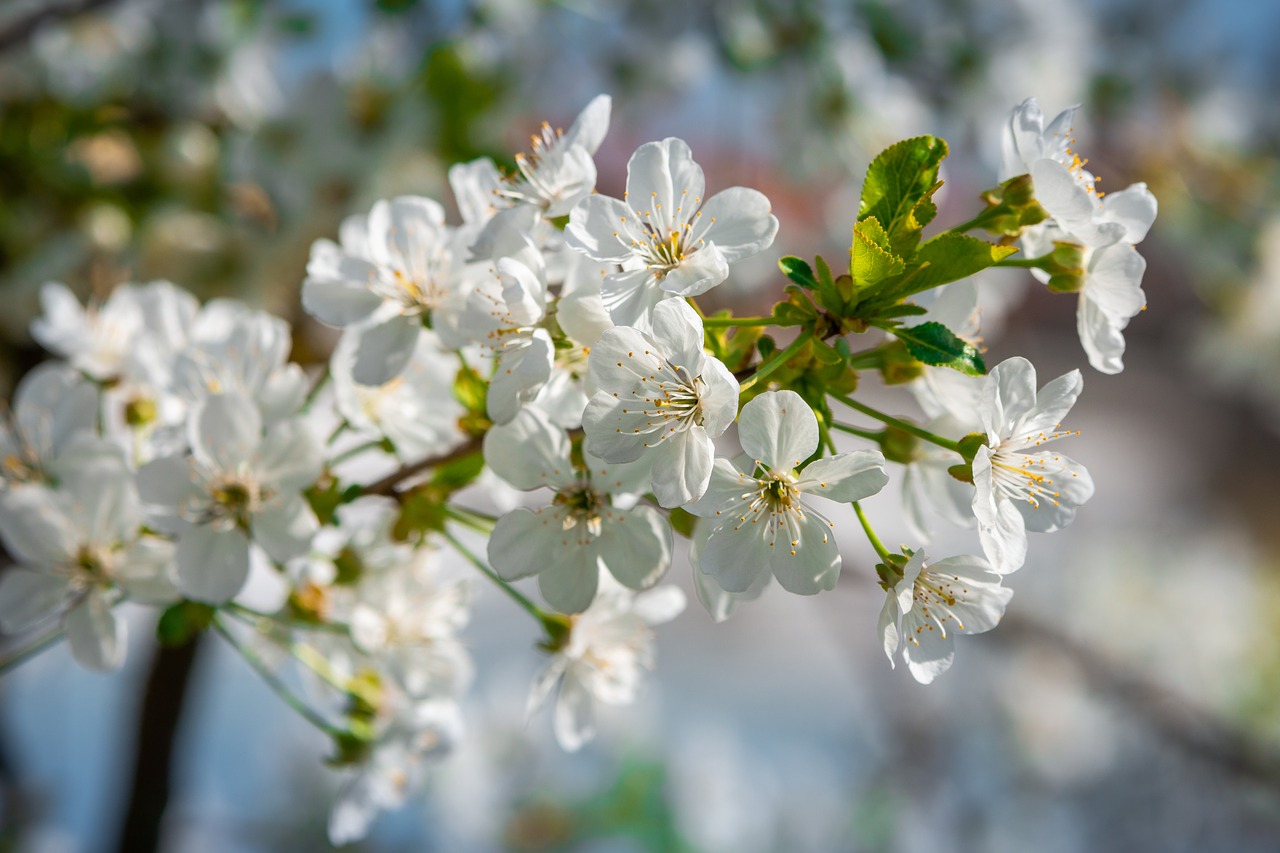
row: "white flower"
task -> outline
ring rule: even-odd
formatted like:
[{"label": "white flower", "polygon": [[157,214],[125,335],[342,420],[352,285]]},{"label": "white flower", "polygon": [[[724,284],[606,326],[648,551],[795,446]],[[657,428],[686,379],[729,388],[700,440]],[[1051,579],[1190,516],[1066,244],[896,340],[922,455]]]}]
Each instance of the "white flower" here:
[{"label": "white flower", "polygon": [[375,430],[393,443],[397,457],[406,462],[444,453],[464,439],[458,422],[465,410],[452,393],[459,368],[457,357],[443,350],[436,335],[421,329],[411,360],[401,374],[380,386],[363,385],[355,381],[352,371],[363,330],[354,327],[344,335],[335,350],[330,364],[337,410],[351,427],[357,430]]},{"label": "white flower", "polygon": [[1060,425],[1082,390],[1082,377],[1076,369],[1046,385],[1037,395],[1035,369],[1028,360],[1016,356],[994,367],[985,380],[980,411],[988,442],[977,450],[972,466],[974,483],[973,511],[978,521],[981,543],[994,571],[1007,574],[1023,566],[1027,547],[1026,531],[1051,532],[1070,524],[1077,508],[1093,495],[1093,483],[1086,469],[1066,456],[1037,449],[1049,442],[1076,433],[1062,430]]},{"label": "white flower", "polygon": [[703,322],[683,299],[667,300],[655,307],[652,332],[646,335],[633,328],[617,326],[606,331],[592,349],[589,366],[597,389],[582,418],[593,453],[610,462],[630,462],[647,455],[653,464],[652,486],[661,506],[678,507],[702,496],[710,480],[715,449],[714,441],[736,418],[739,383],[721,362],[703,352]]},{"label": "white flower", "polygon": [[[1135,184],[1122,191],[1105,195],[1101,209],[1106,219],[1075,236],[1049,223],[1030,230],[1022,237],[1022,247],[1030,258],[1051,252],[1056,241],[1083,245],[1083,280],[1079,295],[1077,314],[1078,333],[1091,365],[1101,373],[1116,374],[1122,371],[1125,343],[1122,333],[1130,320],[1146,307],[1146,298],[1140,284],[1147,264],[1134,246],[1145,237],[1156,216],[1156,200],[1144,184]],[[1033,273],[1044,282],[1048,274],[1034,268]]]},{"label": "white flower", "polygon": [[926,685],[951,666],[954,658],[954,635],[988,632],[997,625],[1013,592],[1001,586],[1001,576],[992,571],[987,561],[975,556],[959,556],[928,563],[923,549],[914,553],[904,568],[903,578],[888,592],[876,627],[891,665],[900,646],[913,678]]},{"label": "white flower", "polygon": [[696,525],[690,544],[690,554],[695,592],[699,601],[716,623],[726,621],[736,610],[738,605],[758,599],[769,585],[773,576],[771,572],[761,572],[748,589],[740,592],[731,592],[724,589],[714,577],[702,570],[700,556],[714,527],[711,522],[701,521]]},{"label": "white flower", "polygon": [[[922,441],[917,444],[915,457],[905,464],[902,479],[904,518],[913,536],[924,541],[929,538],[930,526],[927,520],[926,508],[940,515],[949,522],[961,527],[973,527],[975,520],[973,514],[973,486],[952,476],[949,469],[962,462],[955,452]],[[964,422],[950,415],[943,415],[926,422],[925,429],[936,435],[957,439],[976,431],[982,432],[980,423],[971,423],[977,420],[976,403],[975,409],[968,412],[970,418]],[[965,377],[975,380],[975,384],[981,389],[982,381],[976,377]]]},{"label": "white flower", "polygon": [[96,429],[99,399],[98,389],[66,364],[47,362],[36,367],[22,379],[14,395],[11,418],[0,418],[0,485],[46,480],[50,476],[48,467],[70,450],[87,442],[96,444]]},{"label": "white flower", "polygon": [[594,701],[617,705],[632,703],[636,697],[645,671],[654,668],[653,633],[650,627],[673,620],[685,607],[685,596],[676,586],[665,586],[637,594],[609,582],[605,578],[598,596],[587,610],[572,618],[570,634],[563,648],[556,653],[536,680],[529,698],[528,707],[530,715],[544,704],[556,684],[560,684],[554,715],[554,729],[557,740],[565,750],[575,751],[595,736]]},{"label": "white flower", "polygon": [[698,556],[698,567],[712,577],[726,591],[742,594],[761,582],[760,575],[772,573],[787,591],[811,595],[834,587],[842,564],[830,521],[801,498],[807,493],[843,503],[861,500],[878,492],[888,480],[880,451],[854,451],[815,460],[799,472],[795,471],[819,446],[819,430],[813,411],[795,391],[776,391],[762,394],[744,405],[739,420],[739,441],[750,458],[750,467],[744,472],[723,458],[716,459],[709,488],[703,497],[686,508],[710,522],[713,528]]},{"label": "white flower", "polygon": [[530,153],[515,155],[518,172],[503,178],[494,191],[497,204],[528,205],[540,210],[547,219],[563,216],[594,189],[597,175],[593,157],[607,132],[611,109],[611,97],[600,94],[583,109],[567,132],[554,129],[545,121],[538,135],[532,136]]},{"label": "white flower", "polygon": [[322,239],[314,243],[301,295],[305,311],[330,326],[345,327],[358,323],[366,325],[351,373],[362,384],[381,385],[400,373],[411,358],[419,330],[427,323],[451,349],[468,343],[468,333],[459,322],[476,276],[483,274],[483,266],[467,263],[467,251],[475,233],[470,229],[454,229],[446,225],[443,207],[431,199],[407,196],[376,202],[367,218],[351,217],[342,224],[340,245]]},{"label": "white flower", "polygon": [[248,574],[250,538],[278,563],[305,553],[319,523],[300,491],[314,484],[322,468],[321,447],[299,419],[281,421],[263,433],[263,419],[257,407],[246,396],[234,392],[209,396],[196,406],[189,421],[191,457],[171,456],[155,459],[138,472],[138,487],[145,501],[153,505],[153,523],[160,529],[177,535],[177,585],[192,599],[218,604],[238,594]]},{"label": "white flower", "polygon": [[688,144],[677,138],[641,145],[629,162],[625,201],[598,195],[586,197],[572,210],[565,236],[570,247],[598,261],[624,265],[624,271],[607,275],[602,284],[602,297],[612,319],[617,324],[647,329],[654,306],[667,296],[696,296],[727,279],[730,264],[752,256],[771,245],[779,225],[765,196],[754,190],[734,186],[705,201],[703,171],[693,160]]},{"label": "white flower", "polygon": [[207,396],[228,393],[240,394],[255,402],[265,423],[272,424],[296,414],[306,395],[309,384],[300,366],[288,361],[292,340],[290,325],[282,319],[231,300],[214,300],[204,306],[192,325],[188,343],[177,358],[173,371],[174,390],[193,409]]},{"label": "white flower", "polygon": [[555,609],[575,613],[587,607],[595,596],[601,565],[630,589],[644,589],[658,582],[668,568],[672,549],[671,532],[666,520],[653,508],[639,505],[626,510],[614,503],[614,495],[638,492],[636,481],[649,476],[645,466],[607,465],[585,452],[586,468],[580,468],[572,459],[568,435],[537,409],[525,408],[509,425],[493,427],[485,437],[484,456],[492,470],[518,489],[530,490],[545,486],[556,493],[551,504],[535,510],[518,508],[500,517],[488,542],[488,556],[495,570],[507,581],[537,574],[542,595]]},{"label": "white flower", "polygon": [[364,573],[353,590],[355,599],[350,611],[351,636],[358,649],[372,656],[410,698],[419,699],[452,697],[462,693],[472,680],[471,658],[455,634],[467,624],[474,589],[469,579],[440,584],[428,558],[430,553],[424,549],[391,571]]},{"label": "white flower", "polygon": [[452,701],[429,701],[414,704],[397,716],[380,736],[365,761],[358,766],[339,792],[329,818],[328,833],[331,845],[340,846],[364,838],[378,812],[401,807],[418,782],[423,766],[446,756],[461,738],[463,727],[460,711]]},{"label": "white flower", "polygon": [[126,623],[111,609],[124,595],[151,603],[166,603],[178,598],[172,579],[173,543],[142,534],[143,516],[131,473],[114,448],[103,448],[95,454],[83,454],[59,473],[57,489],[40,484],[19,485],[0,496],[0,537],[19,565],[0,578],[0,631],[15,633],[29,628],[59,609],[76,660],[90,669],[117,670],[124,660]]}]

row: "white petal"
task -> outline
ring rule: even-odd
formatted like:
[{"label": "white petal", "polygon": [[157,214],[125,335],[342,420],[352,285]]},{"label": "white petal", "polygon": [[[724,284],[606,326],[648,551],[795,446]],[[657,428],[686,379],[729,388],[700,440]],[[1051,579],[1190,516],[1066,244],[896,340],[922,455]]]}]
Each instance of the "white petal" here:
[{"label": "white petal", "polygon": [[555,549],[552,560],[538,576],[539,589],[544,599],[555,609],[567,613],[577,613],[586,609],[594,598],[599,584],[598,550],[588,545],[575,544],[573,539],[569,538],[569,544]]},{"label": "white petal", "polygon": [[1113,320],[1082,292],[1078,303],[1077,316],[1077,331],[1091,366],[1100,373],[1114,375],[1123,371],[1123,354],[1125,350],[1124,325]]},{"label": "white petal", "polygon": [[622,326],[630,326],[642,331],[651,329],[651,316],[655,306],[669,295],[662,290],[654,272],[645,268],[609,274],[603,281],[601,287],[602,301],[613,323]]},{"label": "white petal", "polygon": [[465,163],[459,163],[451,166],[448,172],[448,180],[464,222],[471,225],[487,222],[494,213],[494,192],[501,180],[501,175],[496,166],[489,158],[481,158]]},{"label": "white petal", "polygon": [[592,696],[586,687],[571,669],[566,675],[555,706],[554,715],[554,730],[558,742],[563,749],[573,752],[595,737],[594,709]]},{"label": "white petal", "polygon": [[590,443],[593,454],[608,462],[629,462],[638,459],[646,450],[651,436],[647,430],[647,418],[640,402],[634,400],[629,393],[626,401],[614,397],[611,393],[599,392],[589,402],[583,414],[583,428]]},{"label": "white petal", "polygon": [[297,418],[278,423],[269,429],[256,459],[255,472],[263,483],[272,484],[278,491],[295,492],[312,486],[319,477],[324,465],[323,450],[303,419]]},{"label": "white petal", "polygon": [[818,446],[819,436],[816,417],[807,403],[796,392],[784,390],[764,393],[748,402],[742,409],[739,419],[739,437],[742,448],[756,460],[777,471],[789,471],[800,466]]},{"label": "white petal", "polygon": [[[645,219],[660,231],[669,231],[673,217],[682,216],[686,221],[703,201],[705,183],[702,169],[694,162],[688,144],[677,138],[667,138],[660,142],[645,143],[636,150],[628,162],[627,200],[636,211],[650,214]],[[684,208],[681,213],[677,214],[677,208]]]},{"label": "white petal", "polygon": [[179,517],[178,509],[194,498],[198,498],[203,492],[193,479],[194,472],[191,461],[184,457],[169,456],[156,459],[143,466],[138,472],[136,481],[141,500],[152,505],[148,514],[159,517],[154,520],[163,532],[175,532],[187,526]]},{"label": "white petal", "polygon": [[892,668],[896,667],[894,656],[900,646],[900,637],[897,625],[899,614],[896,596],[890,592],[886,597],[877,620],[877,634],[880,638],[883,649],[890,663]]},{"label": "white petal", "polygon": [[1146,261],[1133,246],[1125,243],[1117,243],[1095,250],[1092,254],[1082,293],[1115,321],[1126,321],[1140,312],[1147,302],[1140,285],[1146,266]]},{"label": "white petal", "polygon": [[654,493],[660,505],[667,508],[682,506],[702,497],[710,483],[715,449],[714,442],[702,427],[696,427],[676,433],[662,443],[654,452],[652,483]]},{"label": "white petal", "polygon": [[126,623],[112,609],[99,593],[91,592],[81,604],[68,612],[64,623],[72,653],[76,661],[87,668],[98,671],[109,671],[119,669],[124,661],[126,649]]},{"label": "white petal", "polygon": [[1030,164],[1030,172],[1034,185],[1036,199],[1053,218],[1067,231],[1071,231],[1073,224],[1086,224],[1091,221],[1097,209],[1094,199],[1065,165],[1050,159],[1041,159]]},{"label": "white petal", "polygon": [[306,553],[319,525],[311,506],[300,495],[292,494],[281,498],[279,503],[255,514],[251,522],[253,538],[275,562],[282,563]]},{"label": "white petal", "polygon": [[237,392],[209,395],[198,403],[189,420],[189,439],[193,454],[201,465],[218,472],[232,471],[251,459],[262,443],[262,419],[258,408],[250,399]]},{"label": "white petal", "polygon": [[551,422],[544,412],[534,409],[525,408],[507,424],[495,426],[485,435],[483,444],[486,463],[497,475],[518,489],[530,490],[543,486],[558,490],[574,482],[575,476],[572,466],[569,440],[565,431]]},{"label": "white petal", "polygon": [[133,600],[159,605],[171,603],[182,596],[176,587],[175,558],[175,547],[173,542],[152,536],[142,536],[128,547],[118,568],[115,579]]},{"label": "white petal", "polygon": [[885,461],[881,452],[873,450],[845,452],[836,456],[817,459],[805,468],[795,487],[804,492],[817,495],[842,503],[862,500],[879,492],[889,480],[884,467]]},{"label": "white petal", "polygon": [[384,299],[367,285],[380,274],[378,268],[364,259],[352,257],[328,240],[320,240],[313,244],[311,255],[301,293],[303,309],[321,322],[333,326],[342,327],[365,319],[382,305]]},{"label": "white petal", "polygon": [[783,588],[795,594],[810,595],[833,588],[838,580],[842,560],[832,530],[828,523],[807,512],[798,523],[799,531],[796,539],[789,541],[785,528],[781,529],[768,552],[773,573]]},{"label": "white petal", "polygon": [[1122,191],[1107,193],[1102,200],[1102,215],[1104,220],[1118,223],[1124,227],[1123,242],[1134,244],[1141,242],[1147,234],[1157,215],[1158,206],[1156,198],[1148,189],[1145,183],[1134,183]]},{"label": "white petal", "polygon": [[1016,504],[1024,519],[1026,530],[1036,532],[1054,532],[1068,526],[1074,519],[1077,508],[1085,503],[1094,493],[1094,484],[1085,467],[1066,457],[1051,453],[1026,454],[1043,461],[1035,470],[1047,469],[1046,480],[1042,485],[1043,491],[1035,506],[1024,500]]},{"label": "white petal", "polygon": [[[920,684],[929,684],[939,675],[949,669],[954,659],[954,639],[952,635],[943,635],[937,630],[928,630],[934,626],[918,622],[915,618],[904,617],[903,629],[907,639],[903,646],[903,655],[907,662],[909,671]],[[921,631],[915,631],[915,627],[923,627]]]},{"label": "white petal", "polygon": [[561,145],[579,145],[590,154],[595,154],[608,130],[611,111],[611,98],[607,95],[598,95],[587,104],[561,139]]},{"label": "white petal", "polygon": [[740,512],[748,495],[758,490],[759,486],[755,479],[742,472],[727,459],[717,458],[713,464],[711,479],[703,496],[685,507],[690,513],[703,518],[713,519],[723,514],[726,518],[736,511]]},{"label": "white petal", "polygon": [[23,632],[36,625],[57,610],[69,596],[71,591],[65,578],[41,572],[12,567],[0,574],[0,633],[15,634]]},{"label": "white petal", "polygon": [[627,512],[613,510],[601,519],[601,532],[596,546],[601,560],[613,576],[626,587],[637,590],[650,588],[665,575],[670,563],[672,545],[671,530],[665,518],[651,507],[638,506]]},{"label": "white petal", "polygon": [[243,586],[249,572],[249,543],[243,533],[235,529],[220,531],[208,526],[191,526],[179,536],[176,554],[178,586],[188,598],[209,603],[221,603],[235,596]]},{"label": "white petal", "polygon": [[509,423],[526,403],[530,402],[550,378],[554,360],[554,348],[545,330],[538,329],[532,336],[518,340],[509,340],[499,353],[494,375],[487,390],[486,404],[489,417],[497,424]]},{"label": "white petal", "polygon": [[1041,433],[1050,434],[1056,431],[1061,425],[1078,398],[1083,388],[1083,380],[1079,370],[1073,370],[1047,384],[1038,392],[1036,406],[1018,425],[1012,437],[1030,437],[1032,441],[1043,440]]},{"label": "white petal", "polygon": [[704,333],[702,320],[690,305],[683,299],[668,299],[658,304],[653,311],[652,338],[667,361],[678,367],[683,367],[696,375],[699,367],[704,358]]},{"label": "white petal", "polygon": [[700,295],[726,280],[729,273],[728,263],[723,254],[715,243],[709,242],[686,256],[677,266],[666,272],[659,280],[661,290],[665,293],[683,297],[691,297]]},{"label": "white petal", "polygon": [[760,575],[769,573],[767,530],[764,524],[745,523],[740,529],[734,529],[734,525],[739,520],[735,517],[714,528],[706,542],[697,555],[696,567],[712,577],[721,588],[730,593],[743,593],[761,583]]},{"label": "white petal", "polygon": [[534,713],[545,703],[551,692],[565,672],[568,661],[566,657],[558,654],[552,657],[535,679],[526,703],[526,715],[530,716]]},{"label": "white petal", "polygon": [[542,572],[558,558],[563,532],[563,513],[551,506],[533,510],[521,507],[506,513],[497,520],[487,546],[489,561],[496,572],[505,580],[514,580]]},{"label": "white petal", "polygon": [[352,369],[352,378],[362,385],[380,386],[399,375],[410,361],[422,327],[418,317],[397,314],[370,325],[361,327],[359,341],[356,347],[356,359]]},{"label": "white petal", "polygon": [[975,484],[974,511],[978,521],[979,537],[985,553],[995,571],[1002,574],[1013,572],[1024,564],[1027,551],[1027,541],[1023,517],[1012,501],[997,497],[994,492],[988,448],[980,447],[973,462],[973,473]]},{"label": "white petal", "polygon": [[779,226],[778,220],[771,213],[771,205],[763,194],[753,189],[734,187],[718,193],[706,202],[692,231],[692,237],[714,242],[728,263],[735,263],[759,253],[772,244]]},{"label": "white petal", "polygon": [[717,359],[709,356],[703,362],[701,375],[703,386],[700,397],[704,427],[710,436],[715,437],[723,433],[737,416],[740,386],[737,380],[724,364]]},{"label": "white petal", "polygon": [[599,262],[621,263],[636,255],[636,245],[647,245],[648,238],[639,216],[627,203],[607,196],[592,195],[579,202],[570,213],[570,220],[565,232],[566,243],[573,249]]},{"label": "white petal", "polygon": [[19,561],[32,567],[58,566],[72,562],[77,548],[81,543],[81,535],[68,518],[58,493],[40,484],[28,484],[15,487],[0,494],[0,535],[7,550]]},{"label": "white petal", "polygon": [[982,390],[981,407],[984,428],[994,440],[998,441],[1015,434],[1017,426],[1036,406],[1036,371],[1030,361],[1021,357],[1013,357],[997,365],[989,372]]},{"label": "white petal", "polygon": [[632,607],[634,613],[651,626],[667,623],[675,619],[687,606],[686,596],[679,587],[668,585],[637,594]]},{"label": "white petal", "polygon": [[712,527],[710,523],[700,523],[695,530],[690,549],[690,560],[693,570],[695,591],[700,602],[715,622],[723,622],[731,616],[740,603],[757,600],[772,580],[771,572],[760,572],[754,584],[743,592],[733,593],[726,590],[710,575],[701,569],[700,553],[706,542]]}]

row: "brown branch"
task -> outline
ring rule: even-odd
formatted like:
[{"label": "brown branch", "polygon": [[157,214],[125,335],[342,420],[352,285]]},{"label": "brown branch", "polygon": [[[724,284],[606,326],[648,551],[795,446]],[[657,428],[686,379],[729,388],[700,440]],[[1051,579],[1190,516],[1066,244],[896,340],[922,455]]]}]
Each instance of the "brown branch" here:
[{"label": "brown branch", "polygon": [[448,453],[407,464],[381,479],[361,488],[361,493],[365,495],[381,495],[394,497],[396,493],[396,486],[415,475],[466,457],[482,449],[482,440],[476,436]]},{"label": "brown branch", "polygon": [[118,0],[63,0],[63,2],[55,2],[33,11],[0,29],[0,51],[23,44],[43,26],[47,24],[57,22],[108,6]]}]

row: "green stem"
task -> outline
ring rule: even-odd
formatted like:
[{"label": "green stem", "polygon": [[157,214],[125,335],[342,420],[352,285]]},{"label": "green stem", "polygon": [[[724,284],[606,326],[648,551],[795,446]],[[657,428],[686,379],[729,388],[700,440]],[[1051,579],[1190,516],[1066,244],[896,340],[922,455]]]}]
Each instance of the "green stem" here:
[{"label": "green stem", "polygon": [[346,734],[343,730],[331,724],[292,691],[284,682],[261,658],[258,654],[235,638],[232,632],[227,628],[220,615],[214,614],[212,626],[245,660],[280,698],[296,712],[319,730],[331,737],[339,737]]},{"label": "green stem", "polygon": [[825,446],[833,456],[837,454],[837,450],[827,425],[824,421],[824,418],[820,416],[817,421],[820,439],[820,447]]},{"label": "green stem", "polygon": [[329,466],[334,466],[371,450],[384,447],[384,440],[379,439],[369,441],[348,449],[338,454],[329,461]]},{"label": "green stem", "polygon": [[855,501],[852,506],[860,522],[869,541],[883,562],[887,564],[890,558],[890,553],[873,530],[859,502]]},{"label": "green stem", "polygon": [[879,443],[883,437],[884,431],[874,431],[861,429],[847,424],[833,421],[830,426],[834,429]]},{"label": "green stem", "polygon": [[57,626],[39,637],[0,660],[0,676],[50,647],[65,636],[62,626]]},{"label": "green stem", "polygon": [[347,421],[343,420],[331,433],[326,440],[325,445],[326,447],[332,445],[337,439],[348,427]]},{"label": "green stem", "polygon": [[731,317],[708,317],[703,320],[704,328],[743,327],[752,327],[776,325],[775,319],[771,317],[751,317],[747,318]]},{"label": "green stem", "polygon": [[894,344],[885,344],[876,347],[851,353],[847,360],[848,366],[856,370],[879,367],[881,360],[881,355]]},{"label": "green stem", "polygon": [[990,209],[979,214],[972,219],[948,229],[952,233],[964,233],[979,228],[984,228],[989,218]]},{"label": "green stem", "polygon": [[754,374],[741,384],[740,389],[743,393],[754,385],[761,381],[784,364],[809,342],[813,335],[812,329],[806,329],[784,350],[775,354],[760,366]]},{"label": "green stem", "polygon": [[846,396],[828,392],[832,398],[862,413],[944,448],[961,453],[958,442],[942,437],[908,422],[879,411]]},{"label": "green stem", "polygon": [[459,507],[445,505],[444,510],[447,516],[472,530],[487,535],[492,533],[496,518],[480,512]]},{"label": "green stem", "polygon": [[464,545],[451,533],[446,530],[444,536],[454,549],[500,588],[511,598],[541,623],[545,625],[547,621],[552,615],[545,612],[526,596],[502,578],[480,558]]},{"label": "green stem", "polygon": [[331,379],[331,373],[328,364],[309,390],[300,409],[301,414],[309,411],[311,407],[319,396],[321,392]]}]

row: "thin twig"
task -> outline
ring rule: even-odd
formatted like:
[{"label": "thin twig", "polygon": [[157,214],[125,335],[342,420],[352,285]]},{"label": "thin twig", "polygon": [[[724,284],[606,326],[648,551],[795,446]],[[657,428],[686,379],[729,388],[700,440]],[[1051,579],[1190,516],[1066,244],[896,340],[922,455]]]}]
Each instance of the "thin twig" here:
[{"label": "thin twig", "polygon": [[391,474],[373,483],[361,488],[361,493],[365,495],[375,495],[394,496],[396,487],[402,482],[419,473],[464,458],[482,449],[481,438],[472,438],[466,443],[443,455],[427,458],[401,467]]}]

